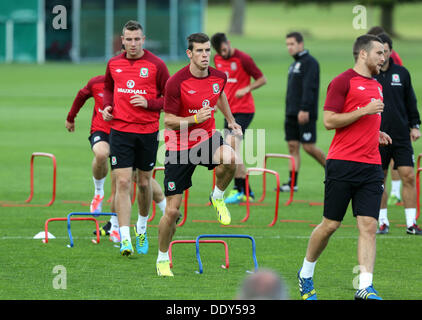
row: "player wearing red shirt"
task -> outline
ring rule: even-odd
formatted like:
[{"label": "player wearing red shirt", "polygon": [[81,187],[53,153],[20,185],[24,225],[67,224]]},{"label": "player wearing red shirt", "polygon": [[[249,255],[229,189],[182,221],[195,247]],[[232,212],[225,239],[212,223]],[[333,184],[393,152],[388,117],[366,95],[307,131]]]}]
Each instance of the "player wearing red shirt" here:
[{"label": "player wearing red shirt", "polygon": [[146,233],[147,220],[152,198],[151,179],[152,170],[155,164],[158,145],[158,133],[160,112],[162,108],[165,84],[169,76],[168,70],[163,61],[147,50],[143,49],[145,38],[142,27],[137,21],[128,21],[123,28],[122,43],[127,51],[109,60],[107,66],[104,89],[103,118],[111,123],[110,139],[111,143],[111,164],[113,172],[116,176],[116,209],[118,216],[121,240],[120,251],[122,255],[131,255],[133,251],[129,230],[131,209],[130,191],[131,187],[132,167],[136,167],[137,175],[137,184],[139,191],[138,202],[139,214],[137,224],[135,228],[136,240],[136,248],[138,253],[146,254],[148,250],[148,243]]},{"label": "player wearing red shirt", "polygon": [[[212,46],[218,52],[214,57],[214,63],[217,69],[224,72],[227,76],[227,83],[225,89],[231,111],[236,121],[242,128],[243,135],[250,124],[254,116],[255,110],[254,100],[251,91],[260,87],[266,83],[266,78],[249,55],[231,46],[230,42],[224,33],[215,33],[211,39]],[[246,200],[245,192],[246,188],[245,184],[246,170],[243,162],[236,166],[234,188],[225,200],[226,203],[239,203]],[[227,121],[225,120],[224,126],[227,131],[226,138],[229,144],[236,150],[241,142],[241,137],[235,138],[228,129]],[[250,194],[253,199],[254,195],[251,190]],[[255,80],[251,84],[251,76]],[[237,150],[239,160],[241,158]]]},{"label": "player wearing red shirt", "polygon": [[[110,150],[109,142],[110,122],[105,122],[102,115],[104,83],[105,75],[99,75],[90,79],[85,87],[78,91],[67,117],[65,125],[69,132],[74,132],[75,128],[75,119],[78,113],[85,103],[90,97],[94,98],[95,104],[93,110],[89,140],[95,156],[93,160],[92,167],[95,190],[94,197],[90,205],[90,212],[102,212],[102,202],[104,198],[104,184],[108,170],[108,164],[107,159],[109,158]],[[118,233],[119,226],[117,217],[111,216],[109,221],[104,226],[100,227],[101,235],[109,235],[113,242],[120,242],[120,237]],[[163,212],[166,204],[163,192],[157,182],[152,179],[153,199],[158,205]],[[115,190],[116,190],[115,175],[112,175],[111,188],[111,196],[110,211],[115,212],[114,202]]]},{"label": "player wearing red shirt", "polygon": [[215,129],[214,111],[217,106],[227,120],[229,128],[233,129],[235,134],[241,135],[241,128],[236,122],[230,110],[224,90],[226,83],[226,75],[220,71],[209,67],[210,57],[210,42],[208,36],[202,33],[196,33],[188,36],[188,48],[186,52],[191,63],[179,71],[170,78],[166,85],[164,106],[166,131],[165,136],[167,150],[166,154],[164,187],[167,203],[165,214],[161,219],[159,225],[159,252],[156,266],[158,276],[173,276],[169,263],[168,248],[176,229],[176,223],[180,216],[179,210],[182,199],[182,193],[192,185],[191,178],[197,165],[205,166],[210,170],[216,167],[216,187],[210,196],[210,200],[216,210],[219,222],[225,225],[230,223],[230,214],[225,205],[223,196],[225,190],[232,180],[235,171],[236,155],[233,149],[224,143],[223,138]]},{"label": "player wearing red shirt", "polygon": [[[89,80],[86,86],[79,90],[74,100],[71,108],[67,116],[65,125],[69,132],[73,132],[75,129],[75,119],[79,111],[83,106],[88,98],[94,97],[95,102],[92,117],[89,140],[91,144],[91,148],[94,154],[94,158],[92,164],[93,179],[95,187],[94,199],[91,201],[90,210],[92,212],[101,212],[102,208],[102,203],[104,196],[104,183],[108,170],[108,163],[107,161],[110,153],[109,142],[110,124],[103,120],[101,112],[103,107],[103,102],[104,76],[100,75],[94,77]],[[112,190],[114,186],[114,183],[112,183]]]},{"label": "player wearing red shirt", "polygon": [[353,48],[353,52],[355,59],[355,66],[338,76],[329,84],[324,109],[324,124],[328,131],[335,128],[336,132],[328,152],[326,170],[324,208],[323,220],[314,230],[311,235],[303,265],[298,274],[300,292],[304,300],[317,300],[312,278],[316,262],[328,243],[330,237],[340,226],[350,201],[352,201],[353,214],[356,218],[359,231],[358,244],[358,262],[360,267],[359,282],[359,288],[355,295],[355,299],[368,299],[381,300],[372,284],[373,272],[376,253],[375,236],[377,228],[377,222],[383,189],[383,173],[378,145],[386,145],[392,142],[388,135],[379,131],[381,122],[381,114],[384,108],[381,85],[372,76],[379,74],[384,61],[384,48],[381,39],[373,35],[364,35],[357,38]]}]

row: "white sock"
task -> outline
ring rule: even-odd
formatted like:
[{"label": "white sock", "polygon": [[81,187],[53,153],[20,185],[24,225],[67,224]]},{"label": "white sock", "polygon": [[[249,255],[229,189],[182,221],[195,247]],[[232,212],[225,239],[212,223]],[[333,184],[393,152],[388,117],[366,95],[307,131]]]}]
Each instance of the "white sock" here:
[{"label": "white sock", "polygon": [[316,261],[314,262],[309,262],[305,257],[304,260],[302,268],[300,272],[300,276],[303,278],[309,278],[313,277]]},{"label": "white sock", "polygon": [[359,290],[367,288],[367,287],[372,285],[373,278],[373,274],[371,273],[365,272],[361,272],[359,275]]},{"label": "white sock", "polygon": [[224,190],[220,190],[217,186],[215,186],[212,197],[215,199],[223,199],[224,194]]},{"label": "white sock", "polygon": [[147,216],[145,217],[139,214],[138,216],[137,225],[137,230],[138,234],[145,234],[147,227],[147,221],[149,217],[150,216]]},{"label": "white sock", "polygon": [[379,224],[380,226],[384,224],[387,224],[385,225],[389,226],[389,221],[387,215],[387,208],[382,208],[384,209],[380,209],[379,214]]},{"label": "white sock", "polygon": [[112,225],[111,229],[117,229],[119,228],[119,224],[117,216],[111,216],[110,221],[111,225]]},{"label": "white sock", "polygon": [[169,260],[169,256],[168,251],[166,252],[161,252],[159,249],[158,253],[157,262],[162,261],[164,261]]},{"label": "white sock", "polygon": [[401,185],[401,180],[392,180],[391,183],[391,194],[396,196],[396,197],[400,199],[401,197],[401,191],[400,193]]},{"label": "white sock", "polygon": [[166,198],[164,198],[161,202],[157,203],[156,203],[162,212],[164,214],[166,206]]},{"label": "white sock", "polygon": [[104,195],[104,183],[106,178],[100,179],[99,180],[94,177],[93,178],[93,179],[95,187],[95,195],[100,195],[100,197],[103,197]]},{"label": "white sock", "polygon": [[408,228],[416,224],[416,208],[405,208],[406,223]]},{"label": "white sock", "polygon": [[123,226],[119,228],[120,235],[121,241],[125,240],[129,240],[129,242],[131,242],[130,231],[129,226]]}]

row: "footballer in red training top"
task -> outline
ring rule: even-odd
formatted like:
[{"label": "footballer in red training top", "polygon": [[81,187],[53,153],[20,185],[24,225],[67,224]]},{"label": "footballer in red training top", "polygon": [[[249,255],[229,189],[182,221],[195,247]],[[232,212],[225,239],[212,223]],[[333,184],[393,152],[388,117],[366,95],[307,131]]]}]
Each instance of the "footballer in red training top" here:
[{"label": "footballer in red training top", "polygon": [[93,111],[90,132],[91,134],[97,131],[101,131],[110,134],[110,124],[103,120],[102,116],[104,83],[105,75],[100,75],[92,78],[88,81],[87,85],[80,90],[75,98],[67,117],[67,122],[73,123],[78,113],[88,98],[93,97],[95,101],[95,105]]},{"label": "footballer in red training top", "polygon": [[91,145],[91,148],[95,156],[92,166],[93,178],[95,189],[94,197],[91,202],[90,207],[90,212],[101,212],[102,208],[102,203],[104,196],[104,183],[108,170],[107,158],[108,158],[110,151],[109,143],[110,123],[104,121],[102,116],[104,81],[106,76],[100,75],[92,78],[88,81],[87,85],[80,90],[74,100],[71,109],[67,115],[66,126],[69,132],[73,132],[75,129],[75,119],[79,111],[90,97],[93,97],[95,101],[91,123],[89,140]]},{"label": "footballer in red training top", "polygon": [[213,108],[209,119],[201,123],[195,124],[187,127],[187,131],[182,129],[174,131],[177,136],[172,137],[173,130],[170,131],[166,129],[166,136],[169,138],[166,143],[167,149],[172,151],[190,149],[200,142],[207,140],[215,133],[215,123],[214,114],[217,102],[226,85],[226,78],[225,74],[213,68],[209,67],[209,75],[202,79],[193,76],[189,70],[189,64],[170,78],[166,88],[167,92],[166,97],[164,111],[182,117],[187,117],[197,114],[199,110],[205,107]]}]

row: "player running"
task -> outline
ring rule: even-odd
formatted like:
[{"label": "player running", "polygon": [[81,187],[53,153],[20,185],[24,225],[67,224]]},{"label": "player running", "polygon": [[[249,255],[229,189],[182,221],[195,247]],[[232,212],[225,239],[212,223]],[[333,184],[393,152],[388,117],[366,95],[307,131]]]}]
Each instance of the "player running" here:
[{"label": "player running", "polygon": [[159,224],[159,250],[156,266],[158,276],[173,276],[170,266],[168,251],[169,245],[176,230],[176,223],[180,216],[180,208],[183,192],[192,186],[191,178],[197,165],[205,166],[210,170],[216,168],[216,185],[210,196],[210,200],[216,211],[218,221],[225,226],[231,223],[231,217],[224,201],[224,192],[234,176],[237,160],[236,153],[229,145],[225,144],[221,135],[215,128],[214,112],[217,105],[227,121],[229,128],[233,130],[233,134],[242,135],[241,128],[236,122],[231,112],[224,90],[227,79],[226,74],[209,66],[211,49],[208,35],[201,33],[196,33],[188,36],[188,48],[186,52],[191,62],[171,77],[166,84],[164,109],[166,130],[165,134],[167,151],[166,152],[164,190],[167,201],[166,211]]}]

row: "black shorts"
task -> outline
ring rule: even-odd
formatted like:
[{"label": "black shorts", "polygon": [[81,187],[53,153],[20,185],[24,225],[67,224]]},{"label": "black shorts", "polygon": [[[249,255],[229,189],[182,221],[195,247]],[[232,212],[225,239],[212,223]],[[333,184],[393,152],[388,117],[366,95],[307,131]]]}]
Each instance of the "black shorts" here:
[{"label": "black shorts", "polygon": [[384,176],[381,165],[361,163],[350,161],[328,159],[326,165],[325,193],[324,196],[324,211],[323,215],[325,218],[337,221],[342,221],[351,200],[352,203],[353,216],[368,216],[373,217],[378,220],[381,201],[384,188],[383,183]]},{"label": "black shorts", "polygon": [[382,162],[382,166],[383,170],[387,170],[389,166],[391,159],[395,160],[394,161],[394,170],[401,166],[407,166],[414,167],[414,163],[415,161],[413,148],[410,139],[406,140],[393,140],[391,145],[379,148],[381,156]]},{"label": "black shorts", "polygon": [[136,168],[145,171],[151,171],[155,165],[158,146],[158,131],[150,134],[143,134],[124,132],[111,129],[110,136],[110,160],[112,169],[121,168]]},{"label": "black shorts", "polygon": [[[254,115],[254,113],[234,113],[233,115],[237,124],[239,124],[241,126],[243,135],[245,134],[245,131],[249,126],[253,119]],[[228,123],[226,119],[225,118],[224,123],[225,135],[230,134],[232,130],[228,128]]]},{"label": "black shorts", "polygon": [[309,119],[309,122],[303,125],[298,124],[297,116],[286,116],[284,125],[285,131],[285,141],[299,141],[302,143],[315,143],[317,138],[316,123],[316,119]]},{"label": "black shorts", "polygon": [[167,150],[165,155],[164,188],[165,196],[169,196],[183,193],[184,191],[192,186],[192,176],[197,165],[206,166],[210,171],[220,164],[213,161],[213,155],[220,146],[226,144],[218,130],[211,138],[188,150],[176,151],[171,151]]},{"label": "black shorts", "polygon": [[101,141],[103,141],[109,143],[109,134],[106,133],[102,131],[95,131],[88,137],[88,141],[89,139],[91,146],[91,150],[95,144]]}]

